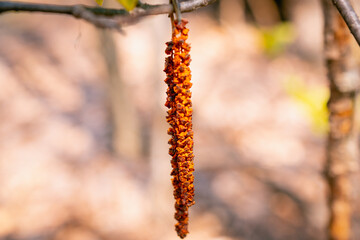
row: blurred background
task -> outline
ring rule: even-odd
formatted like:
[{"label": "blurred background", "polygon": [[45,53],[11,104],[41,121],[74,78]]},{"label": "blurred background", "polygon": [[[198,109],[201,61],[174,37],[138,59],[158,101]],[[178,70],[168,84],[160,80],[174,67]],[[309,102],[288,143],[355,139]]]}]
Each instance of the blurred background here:
[{"label": "blurred background", "polygon": [[[124,34],[98,29],[87,23],[67,16],[33,13],[7,13],[0,16],[0,240],[178,240],[174,227],[174,202],[170,177],[170,163],[165,106],[166,90],[164,69],[165,43],[171,39],[170,21],[166,15],[147,17],[133,25],[124,27]],[[326,205],[327,186],[323,179],[322,170],[325,159],[327,124],[326,102],[328,98],[326,71],[323,63],[322,46],[323,21],[320,1],[306,0],[220,0],[210,6],[184,15],[189,22],[192,63],[195,157],[195,185],[196,203],[190,210],[189,240],[289,240],[324,239],[328,215]],[[36,0],[40,3],[72,4],[81,3],[95,6],[95,0]],[[360,211],[354,209],[354,236],[360,234]],[[105,0],[107,7],[120,7],[114,0]],[[354,191],[354,202],[359,205],[359,192]],[[149,3],[167,3],[167,1],[145,1]]]}]

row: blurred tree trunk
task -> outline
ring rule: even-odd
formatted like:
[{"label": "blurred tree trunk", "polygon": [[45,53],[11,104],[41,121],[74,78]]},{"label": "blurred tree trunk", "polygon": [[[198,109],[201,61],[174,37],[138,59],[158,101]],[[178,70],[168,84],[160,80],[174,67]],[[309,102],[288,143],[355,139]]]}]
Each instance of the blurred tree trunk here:
[{"label": "blurred tree trunk", "polygon": [[292,3],[291,1],[279,0],[220,0],[222,1],[217,1],[210,7],[214,9],[215,14],[215,18],[222,23],[231,24],[235,24],[242,23],[246,21],[254,23],[262,27],[270,27],[277,24],[281,21],[289,21],[289,7]]},{"label": "blurred tree trunk", "polygon": [[[99,36],[100,48],[103,53],[107,76],[107,85],[109,101],[111,129],[111,150],[115,153],[126,157],[137,158],[141,156],[141,132],[139,118],[133,102],[130,97],[130,93],[126,86],[121,76],[121,62],[119,62],[119,57],[117,53],[118,51],[119,45],[115,42],[113,34],[119,34],[106,30],[99,30]],[[119,5],[112,6],[109,2],[105,1],[103,6],[110,7],[114,7]]]},{"label": "blurred tree trunk", "polygon": [[130,100],[129,93],[126,89],[126,87],[121,78],[120,69],[121,65],[118,61],[117,49],[118,47],[114,41],[113,33],[106,30],[100,30],[100,42],[104,58],[106,65],[108,85],[107,87],[108,91],[110,112],[111,117],[112,131],[111,135],[112,139],[112,149],[115,153],[131,157],[138,157],[141,152],[141,140],[138,119],[133,102]]},{"label": "blurred tree trunk", "polygon": [[243,23],[245,20],[245,11],[244,0],[222,0],[220,1],[219,2],[219,16],[220,20],[222,23],[231,24],[236,24]]},{"label": "blurred tree trunk", "polygon": [[261,26],[266,26],[264,27],[272,26],[280,22],[280,18],[279,11],[278,7],[275,1],[263,0],[245,0],[245,5],[247,6],[249,11],[251,11],[251,14],[254,18],[255,22]]},{"label": "blurred tree trunk", "polygon": [[275,0],[275,5],[276,3],[278,10],[279,8],[279,13],[281,21],[289,21],[290,19],[289,20],[289,15],[288,11],[287,4],[289,4],[289,0]]},{"label": "blurred tree trunk", "polygon": [[352,37],[346,25],[330,0],[322,0],[325,21],[324,46],[326,62],[330,87],[330,98],[328,103],[330,128],[328,137],[327,158],[325,169],[326,178],[329,185],[329,192],[328,201],[330,213],[330,218],[328,228],[329,239],[334,240],[346,240],[350,239],[351,231],[351,196],[352,190],[350,182],[350,175],[357,170],[358,150],[357,136],[355,133],[354,122],[355,100],[359,82],[359,75],[357,65],[351,51]]}]

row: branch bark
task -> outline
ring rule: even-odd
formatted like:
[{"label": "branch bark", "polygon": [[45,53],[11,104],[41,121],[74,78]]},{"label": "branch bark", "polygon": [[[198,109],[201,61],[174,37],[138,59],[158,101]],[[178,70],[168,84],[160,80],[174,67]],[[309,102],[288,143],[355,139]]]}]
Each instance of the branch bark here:
[{"label": "branch bark", "polygon": [[350,0],[332,0],[334,5],[335,5],[342,17],[346,23],[352,34],[356,40],[359,46],[360,46],[360,20],[349,1]]},{"label": "branch bark", "polygon": [[358,170],[358,143],[354,125],[356,95],[359,88],[359,72],[358,67],[351,50],[351,35],[347,28],[344,21],[330,0],[322,0],[323,5],[325,25],[324,34],[324,50],[330,88],[330,98],[328,103],[330,128],[328,137],[327,158],[325,169],[325,173],[329,188],[328,198],[328,202],[330,217],[328,228],[328,232],[329,240],[349,240],[351,235],[351,193],[352,191],[350,178],[353,173]]},{"label": "branch bark", "polygon": [[[54,14],[61,14],[70,15],[76,18],[82,19],[100,28],[107,28],[121,30],[121,26],[127,23],[131,23],[138,20],[143,17],[151,15],[168,14],[173,13],[173,6],[170,4],[165,4],[153,5],[141,3],[131,12],[121,9],[113,9],[97,7],[93,7],[79,4],[75,5],[42,4],[18,2],[2,1],[0,4],[0,13],[11,12],[38,12]],[[180,7],[182,12],[190,12],[202,7],[204,7],[217,0],[190,0],[192,1],[181,2]]]}]

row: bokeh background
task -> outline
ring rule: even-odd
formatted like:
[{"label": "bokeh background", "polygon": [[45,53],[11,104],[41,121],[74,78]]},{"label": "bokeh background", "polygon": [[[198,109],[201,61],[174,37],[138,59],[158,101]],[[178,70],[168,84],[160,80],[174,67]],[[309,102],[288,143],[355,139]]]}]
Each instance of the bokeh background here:
[{"label": "bokeh background", "polygon": [[[165,106],[166,90],[164,68],[165,44],[171,37],[170,21],[166,15],[147,17],[132,25],[123,27],[124,34],[106,30],[100,30],[85,22],[68,16],[33,13],[8,13],[0,15],[0,240],[167,240],[178,239],[174,229],[174,202],[170,177],[170,163]],[[210,6],[184,15],[189,21],[192,62],[195,154],[195,179],[196,205],[190,209],[189,240],[289,240],[324,239],[328,215],[326,205],[327,186],[321,175],[326,153],[327,114],[325,105],[328,98],[326,71],[323,63],[322,46],[323,21],[320,1],[306,0],[288,0],[277,6],[281,1],[259,0],[220,0]],[[95,5],[95,1],[65,0],[37,1],[41,3],[73,4],[80,3]],[[360,211],[354,208],[354,237],[360,228]],[[120,7],[114,0],[105,0],[107,7]],[[359,204],[359,192],[354,190],[354,203]],[[168,3],[165,1],[145,1],[149,3]]]}]

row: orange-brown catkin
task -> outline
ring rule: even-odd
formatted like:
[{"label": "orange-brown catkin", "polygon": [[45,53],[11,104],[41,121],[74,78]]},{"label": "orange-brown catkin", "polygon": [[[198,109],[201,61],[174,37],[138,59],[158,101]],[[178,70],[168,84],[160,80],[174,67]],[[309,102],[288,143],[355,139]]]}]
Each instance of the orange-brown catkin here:
[{"label": "orange-brown catkin", "polygon": [[173,137],[169,140],[170,148],[169,153],[172,157],[171,163],[172,167],[172,183],[174,188],[175,206],[176,211],[175,218],[178,221],[175,227],[178,234],[182,239],[188,234],[188,208],[194,204],[194,178],[193,174],[194,170],[193,159],[194,159],[193,150],[192,112],[191,92],[190,89],[192,85],[191,81],[191,72],[189,66],[191,60],[189,55],[190,47],[186,41],[188,37],[188,29],[184,26],[188,23],[184,19],[178,24],[175,20],[175,24],[172,35],[172,41],[166,43],[167,47],[165,53],[169,55],[166,59],[165,66],[165,71],[167,75],[165,82],[168,84],[166,107],[170,109],[168,111],[167,122],[171,125],[167,133]]}]

